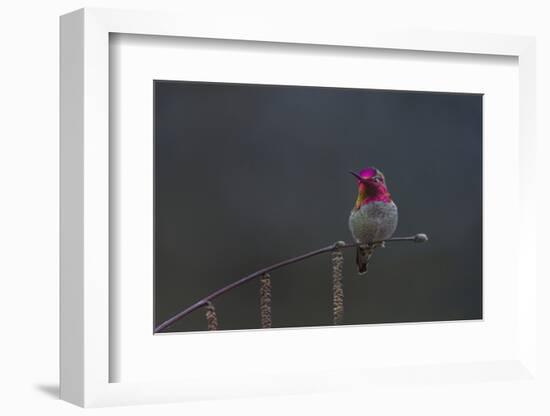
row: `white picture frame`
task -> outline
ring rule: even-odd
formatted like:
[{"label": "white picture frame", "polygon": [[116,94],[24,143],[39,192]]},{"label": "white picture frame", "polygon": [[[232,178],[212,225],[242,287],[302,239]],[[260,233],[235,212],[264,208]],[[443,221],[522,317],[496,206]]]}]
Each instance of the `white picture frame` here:
[{"label": "white picture frame", "polygon": [[[110,189],[109,114],[109,35],[113,33],[288,43],[341,47],[376,48],[447,53],[517,56],[519,68],[519,133],[520,139],[519,178],[521,201],[520,212],[525,213],[534,196],[533,187],[535,128],[535,43],[534,38],[504,35],[414,32],[384,32],[364,29],[337,33],[322,29],[305,33],[298,28],[284,28],[251,22],[246,25],[223,21],[213,21],[207,26],[186,15],[100,9],[83,9],[61,17],[61,350],[61,398],[81,406],[98,406],[178,401],[199,398],[244,396],[271,392],[319,392],[342,388],[341,383],[321,382],[312,375],[298,377],[283,367],[281,374],[263,383],[236,380],[232,389],[226,388],[227,394],[220,393],[232,378],[220,376],[214,383],[209,375],[181,381],[131,382],[110,382],[109,365],[115,358],[109,348],[110,298],[109,294]],[[488,368],[492,366],[518,381],[536,378],[537,370],[536,358],[535,247],[536,218],[531,214],[521,216],[520,234],[516,240],[519,252],[517,268],[522,272],[517,296],[519,345],[517,357],[496,364],[492,362],[470,364],[476,368]],[[450,364],[440,364],[463,381],[479,382],[463,366],[458,368]],[[395,369],[380,369],[374,379],[390,381],[395,375]],[[339,374],[351,376],[353,383],[368,382],[353,370],[343,368]],[[421,371],[423,378],[440,368]]]}]

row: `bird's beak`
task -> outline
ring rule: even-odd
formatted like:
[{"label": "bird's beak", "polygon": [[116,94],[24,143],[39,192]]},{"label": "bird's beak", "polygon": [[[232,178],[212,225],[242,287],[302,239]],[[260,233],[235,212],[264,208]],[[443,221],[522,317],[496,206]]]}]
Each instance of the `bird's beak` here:
[{"label": "bird's beak", "polygon": [[359,175],[356,173],[352,171],[348,172],[362,183],[366,183],[367,181],[367,179],[363,178]]}]

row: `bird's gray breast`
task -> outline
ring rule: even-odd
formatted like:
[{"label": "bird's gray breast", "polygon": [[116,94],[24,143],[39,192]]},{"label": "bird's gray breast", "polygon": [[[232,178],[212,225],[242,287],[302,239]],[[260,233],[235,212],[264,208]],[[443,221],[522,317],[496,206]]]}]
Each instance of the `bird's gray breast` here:
[{"label": "bird's gray breast", "polygon": [[375,201],[365,204],[358,210],[350,212],[349,223],[350,230],[354,238],[357,242],[364,243],[388,239],[392,236],[396,229],[398,221],[398,213],[397,206],[392,202]]}]

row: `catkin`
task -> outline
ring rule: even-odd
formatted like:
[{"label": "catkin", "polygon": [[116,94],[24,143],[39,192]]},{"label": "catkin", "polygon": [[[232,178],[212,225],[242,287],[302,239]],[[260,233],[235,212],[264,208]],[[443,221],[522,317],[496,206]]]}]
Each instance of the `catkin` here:
[{"label": "catkin", "polygon": [[214,306],[210,300],[207,304],[206,309],[206,316],[208,328],[208,330],[217,330],[218,328],[218,321],[216,311]]},{"label": "catkin", "polygon": [[262,328],[271,328],[272,324],[271,301],[271,282],[270,275],[267,273],[262,276],[260,280],[261,284],[260,289],[260,310],[261,324]]},{"label": "catkin", "polygon": [[344,302],[343,279],[343,254],[337,243],[332,253],[332,264],[333,286],[333,322],[335,325],[342,324],[344,315]]}]

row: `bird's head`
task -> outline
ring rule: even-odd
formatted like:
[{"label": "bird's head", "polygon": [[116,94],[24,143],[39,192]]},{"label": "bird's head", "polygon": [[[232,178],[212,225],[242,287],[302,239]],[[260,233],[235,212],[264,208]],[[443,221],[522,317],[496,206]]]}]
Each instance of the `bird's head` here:
[{"label": "bird's head", "polygon": [[374,167],[368,167],[358,172],[360,173],[348,172],[358,180],[358,196],[355,204],[354,209],[358,209],[363,205],[370,202],[376,201],[391,202],[391,197],[385,182],[385,177],[381,171]]}]

